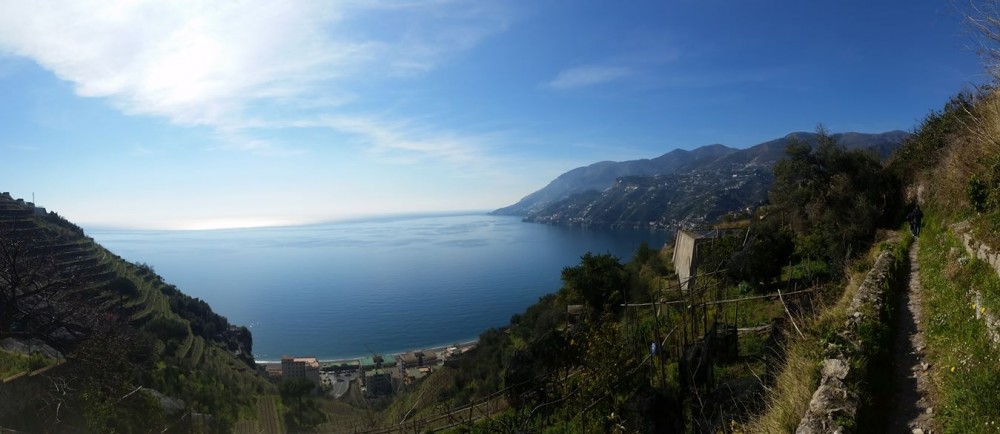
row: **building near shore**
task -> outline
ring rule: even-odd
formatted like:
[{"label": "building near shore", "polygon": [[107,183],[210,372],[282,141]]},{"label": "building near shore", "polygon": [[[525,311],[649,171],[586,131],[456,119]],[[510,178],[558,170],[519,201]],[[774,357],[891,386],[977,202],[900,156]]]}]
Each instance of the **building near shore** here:
[{"label": "building near shore", "polygon": [[390,358],[387,360],[381,356],[376,354],[376,355],[365,357],[360,358],[359,362],[363,370],[367,370],[378,369],[383,367],[387,368],[396,366],[396,362],[395,358]]},{"label": "building near shore", "polygon": [[321,385],[319,361],[314,357],[297,357],[283,356],[281,360],[281,371],[283,379],[296,378],[305,378],[311,381],[318,387]]},{"label": "building near shore", "polygon": [[366,388],[367,395],[372,396],[384,396],[391,395],[393,391],[392,378],[391,374],[385,369],[375,369],[369,373],[365,373],[362,378]]},{"label": "building near shore", "polygon": [[280,363],[257,363],[265,372],[268,377],[275,380],[280,380],[282,377],[282,367]]},{"label": "building near shore", "polygon": [[397,360],[402,364],[409,368],[428,366],[437,364],[438,360],[438,354],[432,351],[412,351],[410,352],[404,353],[397,356]]}]

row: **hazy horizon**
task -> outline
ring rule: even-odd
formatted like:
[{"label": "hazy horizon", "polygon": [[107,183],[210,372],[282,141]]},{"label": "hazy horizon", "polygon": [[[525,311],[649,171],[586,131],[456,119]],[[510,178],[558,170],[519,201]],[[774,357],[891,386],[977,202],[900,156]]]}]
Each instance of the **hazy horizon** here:
[{"label": "hazy horizon", "polygon": [[[117,231],[124,232],[130,231],[153,232],[212,231],[238,230],[247,229],[266,229],[297,228],[335,224],[346,224],[364,222],[382,222],[439,217],[487,215],[495,209],[485,209],[481,210],[470,210],[420,211],[348,216],[320,221],[293,223],[274,223],[262,222],[256,225],[233,225],[181,227],[166,228],[130,226],[124,225],[119,226],[81,225],[86,230],[109,232]],[[236,222],[248,224],[252,221]]]}]

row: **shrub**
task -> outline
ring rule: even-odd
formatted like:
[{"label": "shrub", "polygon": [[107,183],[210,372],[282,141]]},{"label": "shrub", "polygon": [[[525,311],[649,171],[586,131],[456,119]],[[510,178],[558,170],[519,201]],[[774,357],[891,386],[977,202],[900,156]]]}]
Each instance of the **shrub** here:
[{"label": "shrub", "polygon": [[969,180],[966,192],[971,205],[978,213],[986,212],[988,208],[987,203],[989,196],[989,191],[986,182],[982,180],[979,176],[973,175]]},{"label": "shrub", "polygon": [[188,326],[181,321],[164,317],[158,317],[148,323],[145,327],[146,330],[154,335],[158,338],[164,341],[169,341],[173,339],[181,339],[187,336],[188,332]]}]

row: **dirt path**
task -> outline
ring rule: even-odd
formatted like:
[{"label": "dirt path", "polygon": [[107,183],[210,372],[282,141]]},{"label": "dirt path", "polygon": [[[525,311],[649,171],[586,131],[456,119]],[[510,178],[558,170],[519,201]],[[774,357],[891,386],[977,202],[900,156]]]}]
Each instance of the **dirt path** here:
[{"label": "dirt path", "polygon": [[908,291],[901,296],[897,305],[897,331],[893,352],[895,357],[892,368],[893,384],[894,384],[893,403],[887,422],[887,432],[896,433],[931,433],[933,411],[930,395],[929,363],[924,360],[925,341],[922,322],[922,292],[917,254],[919,250],[919,240],[915,240],[909,251],[910,271],[908,282]]}]

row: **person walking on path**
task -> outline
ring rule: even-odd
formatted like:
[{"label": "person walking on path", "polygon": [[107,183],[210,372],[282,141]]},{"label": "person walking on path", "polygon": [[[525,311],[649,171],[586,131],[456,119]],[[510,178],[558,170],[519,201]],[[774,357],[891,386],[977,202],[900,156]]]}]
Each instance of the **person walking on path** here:
[{"label": "person walking on path", "polygon": [[911,233],[915,236],[919,236],[923,214],[919,206],[919,204],[915,204],[913,210],[907,215],[907,219],[910,224]]}]

